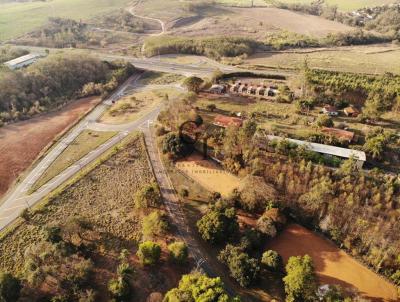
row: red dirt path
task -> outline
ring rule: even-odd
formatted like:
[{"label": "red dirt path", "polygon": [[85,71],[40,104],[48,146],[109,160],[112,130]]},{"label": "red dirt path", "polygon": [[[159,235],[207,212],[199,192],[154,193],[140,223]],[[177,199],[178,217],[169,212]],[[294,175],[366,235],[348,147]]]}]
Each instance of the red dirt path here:
[{"label": "red dirt path", "polygon": [[0,198],[4,195],[16,178],[30,166],[44,148],[48,145],[61,133],[97,104],[101,100],[98,98],[85,98],[73,102],[65,106],[61,110],[36,117],[29,120],[13,124],[0,128]]},{"label": "red dirt path", "polygon": [[275,239],[268,244],[267,248],[275,250],[281,255],[286,263],[289,257],[308,254],[312,257],[319,280],[321,284],[337,284],[350,291],[356,291],[365,298],[375,301],[385,301],[389,302],[399,301],[396,289],[393,285],[361,264],[331,243],[315,233],[297,224],[291,224]]}]

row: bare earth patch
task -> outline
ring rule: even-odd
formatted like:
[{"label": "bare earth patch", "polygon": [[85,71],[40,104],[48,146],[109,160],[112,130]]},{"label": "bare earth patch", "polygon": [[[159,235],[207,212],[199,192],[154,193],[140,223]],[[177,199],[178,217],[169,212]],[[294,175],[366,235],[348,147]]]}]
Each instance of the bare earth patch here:
[{"label": "bare earth patch", "polygon": [[266,32],[276,31],[281,29],[296,33],[319,37],[323,37],[330,33],[347,32],[355,29],[354,28],[337,22],[331,21],[315,16],[307,15],[281,9],[273,8],[225,8],[221,15],[208,17],[204,18],[193,24],[186,26],[182,26],[171,30],[175,35],[192,36],[218,36],[222,35],[237,36],[244,36],[264,40]]},{"label": "bare earth patch", "polygon": [[29,120],[6,126],[0,129],[0,197],[6,193],[12,183],[16,180],[18,176],[30,166],[44,148],[48,145],[60,134],[87,112],[100,102],[100,98],[85,98],[69,104],[59,111],[46,114],[33,118]]},{"label": "bare earth patch", "polygon": [[267,248],[275,250],[283,257],[285,264],[290,256],[295,256],[309,254],[313,259],[316,271],[321,284],[337,284],[351,291],[356,290],[364,297],[376,301],[398,301],[397,289],[390,283],[361,264],[328,241],[314,233],[299,225],[293,224],[287,227],[279,236],[268,244]]},{"label": "bare earth patch", "polygon": [[192,179],[196,181],[205,188],[212,192],[217,192],[221,193],[225,197],[229,195],[233,190],[239,186],[240,182],[240,178],[236,176],[225,171],[215,163],[209,160],[204,160],[200,154],[194,154],[182,160],[177,162],[176,167]]}]

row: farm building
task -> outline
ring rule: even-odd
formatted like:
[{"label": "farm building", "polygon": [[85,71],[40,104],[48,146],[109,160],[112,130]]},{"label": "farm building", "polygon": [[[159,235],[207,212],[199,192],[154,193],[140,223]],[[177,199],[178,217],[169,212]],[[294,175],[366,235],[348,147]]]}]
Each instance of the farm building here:
[{"label": "farm building", "polygon": [[238,93],[239,89],[240,88],[242,84],[239,82],[231,86],[230,91],[233,93]]},{"label": "farm building", "polygon": [[366,160],[366,156],[365,152],[356,150],[327,145],[315,143],[293,139],[285,138],[280,137],[271,135],[267,135],[267,140],[272,141],[276,140],[279,141],[285,139],[290,142],[294,143],[298,145],[306,146],[310,151],[312,151],[329,156],[335,156],[340,158],[347,159],[353,157],[357,162],[357,166],[361,169]]},{"label": "farm building", "polygon": [[243,93],[241,94],[247,93],[248,88],[248,84],[243,84],[239,87],[238,92],[239,93]]},{"label": "farm building", "polygon": [[256,91],[256,95],[260,96],[264,96],[265,95],[266,87],[267,86],[258,86]]},{"label": "farm building", "polygon": [[243,120],[240,118],[236,117],[232,117],[221,115],[217,115],[214,120],[213,123],[215,125],[221,127],[226,128],[232,125],[234,126],[241,127],[243,123]]},{"label": "farm building", "polygon": [[257,88],[256,86],[250,86],[247,91],[247,94],[254,95],[256,94]]},{"label": "farm building", "polygon": [[357,117],[360,113],[357,109],[351,106],[349,107],[347,107],[343,110],[346,115],[346,116],[353,117]]},{"label": "farm building", "polygon": [[22,68],[30,65],[37,61],[41,56],[38,54],[28,54],[6,62],[3,64],[6,66],[10,69],[13,70]]},{"label": "farm building", "polygon": [[337,116],[339,113],[335,107],[330,105],[325,105],[322,110],[323,113],[330,116]]},{"label": "farm building", "polygon": [[349,131],[335,128],[329,128],[325,127],[321,129],[321,131],[322,133],[330,135],[336,138],[340,141],[345,141],[349,142],[349,143],[353,141],[355,136],[354,132]]},{"label": "farm building", "polygon": [[222,94],[226,93],[227,89],[227,87],[225,85],[215,84],[207,91],[214,94]]}]

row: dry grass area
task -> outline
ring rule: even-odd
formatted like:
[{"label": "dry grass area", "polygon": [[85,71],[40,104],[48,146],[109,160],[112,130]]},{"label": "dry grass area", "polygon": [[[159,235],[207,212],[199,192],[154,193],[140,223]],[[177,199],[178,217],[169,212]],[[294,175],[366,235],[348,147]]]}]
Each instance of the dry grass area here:
[{"label": "dry grass area", "polygon": [[244,36],[261,40],[265,39],[266,32],[274,32],[280,30],[285,30],[296,33],[308,35],[316,37],[324,37],[329,33],[346,32],[352,30],[353,28],[340,23],[331,21],[315,16],[301,14],[286,10],[274,8],[223,8],[218,14],[198,19],[194,22],[193,20],[187,23],[181,22],[179,27],[175,26],[171,30],[173,34],[180,36]]},{"label": "dry grass area", "polygon": [[70,103],[61,110],[51,113],[42,115],[29,120],[10,125],[0,128],[0,137],[1,141],[0,150],[0,197],[6,192],[19,175],[29,167],[38,156],[43,149],[51,143],[61,133],[67,129],[83,115],[100,102],[100,98],[86,98]]},{"label": "dry grass area", "polygon": [[256,54],[244,60],[243,67],[247,66],[283,68],[300,68],[306,59],[310,67],[330,70],[372,74],[390,72],[400,74],[400,60],[398,60],[400,53],[400,47],[388,44],[389,45],[357,46],[307,51],[301,50],[289,52],[272,52]]},{"label": "dry grass area", "polygon": [[134,121],[149,112],[162,102],[167,99],[176,97],[180,93],[177,89],[171,88],[166,89],[156,89],[149,91],[140,91],[128,96],[121,99],[108,110],[103,114],[99,121],[102,123],[111,124],[123,124]]},{"label": "dry grass area", "polygon": [[50,166],[33,186],[32,190],[35,191],[56,176],[83,157],[92,150],[96,149],[99,146],[104,143],[117,133],[113,132],[98,132],[89,130],[85,130],[70,144]]},{"label": "dry grass area", "polygon": [[197,154],[193,154],[183,160],[178,161],[176,164],[177,169],[181,171],[187,175],[187,176],[196,181],[205,188],[211,192],[219,192],[225,197],[229,196],[235,188],[238,188],[240,183],[240,178],[223,170],[222,168],[215,163],[209,160],[204,160],[201,155]]},{"label": "dry grass area", "polygon": [[148,164],[143,138],[139,134],[129,138],[116,154],[100,164],[85,176],[33,212],[29,221],[24,221],[8,234],[0,238],[0,270],[12,272],[16,274],[22,273],[25,259],[24,254],[27,249],[40,243],[44,238],[44,228],[49,225],[62,225],[72,217],[80,217],[84,219],[91,225],[91,229],[84,231],[80,235],[86,245],[91,245],[94,249],[90,252],[94,265],[94,272],[90,284],[98,293],[96,301],[111,301],[107,288],[108,281],[115,276],[118,264],[118,257],[121,250],[126,247],[132,256],[128,260],[135,269],[135,276],[132,281],[135,296],[130,300],[144,302],[151,292],[165,292],[176,285],[182,273],[187,273],[188,266],[184,268],[175,267],[167,261],[166,247],[166,241],[174,238],[166,236],[158,241],[163,247],[163,251],[161,263],[155,267],[143,268],[138,262],[137,256],[133,256],[142,237],[141,230],[141,217],[147,213],[135,210],[133,198],[136,191],[154,179]]},{"label": "dry grass area", "polygon": [[396,287],[361,264],[331,243],[318,235],[296,224],[291,224],[276,238],[268,243],[267,248],[275,250],[281,255],[286,263],[289,257],[308,254],[313,258],[315,268],[319,278],[320,284],[337,284],[350,291],[357,291],[364,297],[376,301],[385,301],[390,302],[399,301]]}]

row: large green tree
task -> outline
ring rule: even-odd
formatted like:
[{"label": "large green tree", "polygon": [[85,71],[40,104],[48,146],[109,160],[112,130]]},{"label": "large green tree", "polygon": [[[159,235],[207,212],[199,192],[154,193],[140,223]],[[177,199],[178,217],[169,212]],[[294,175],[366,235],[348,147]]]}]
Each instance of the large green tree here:
[{"label": "large green tree", "polygon": [[237,234],[239,228],[234,207],[224,209],[212,209],[201,218],[197,223],[197,227],[199,232],[203,239],[214,244],[223,242],[231,238]]},{"label": "large green tree", "polygon": [[283,279],[285,285],[286,299],[287,302],[296,302],[298,301],[311,302],[316,300],[317,283],[312,260],[310,256],[306,255],[302,256],[290,257],[286,266],[287,275]]},{"label": "large green tree", "polygon": [[199,92],[201,87],[204,82],[204,80],[200,78],[195,76],[191,76],[191,77],[186,78],[183,83],[183,84],[188,90],[192,92],[197,93]]},{"label": "large green tree", "polygon": [[230,274],[241,286],[246,287],[248,286],[258,278],[259,271],[260,267],[257,259],[251,258],[248,254],[243,251],[242,247],[236,247],[232,245],[228,244],[219,254],[218,259],[227,265],[230,271]]},{"label": "large green tree", "polygon": [[192,274],[184,275],[180,281],[178,287],[171,290],[165,295],[163,302],[222,302],[239,301],[230,299],[223,287],[223,283],[220,278],[210,278],[202,274],[198,273],[194,273]]}]

